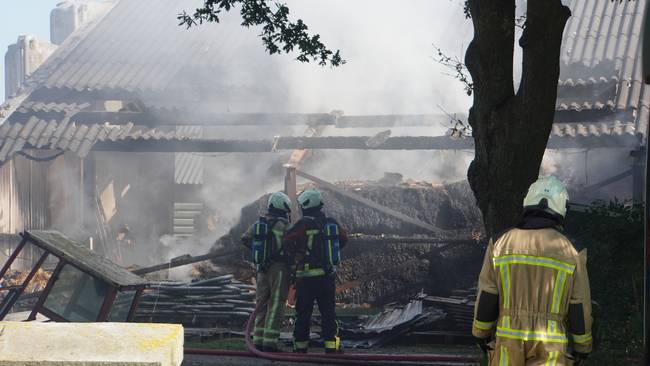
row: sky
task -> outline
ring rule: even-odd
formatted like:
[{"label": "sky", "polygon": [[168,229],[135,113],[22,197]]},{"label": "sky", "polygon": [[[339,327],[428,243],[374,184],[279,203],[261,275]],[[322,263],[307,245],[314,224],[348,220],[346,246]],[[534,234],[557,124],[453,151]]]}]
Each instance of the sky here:
[{"label": "sky", "polygon": [[[393,1],[359,0],[352,2],[341,0],[287,0],[293,16],[303,18],[314,32],[320,33],[331,48],[340,48],[350,64],[337,70],[323,71],[313,64],[300,64],[286,56],[286,79],[300,87],[290,108],[295,112],[342,110],[349,114],[420,113],[440,113],[439,105],[447,110],[458,112],[466,112],[472,100],[465,95],[461,83],[447,75],[449,71],[434,62],[434,44],[444,49],[451,55],[461,57],[472,33],[470,23],[464,19],[461,0],[410,0],[395,8]],[[49,41],[49,13],[61,0],[2,0],[6,6],[0,16],[0,101],[4,101],[4,55],[9,44],[14,43],[20,34],[33,33],[40,39]],[[313,86],[308,92],[304,91],[306,83]]]},{"label": "sky", "polygon": [[9,45],[16,42],[19,35],[26,34],[33,34],[37,36],[39,40],[45,40],[49,42],[49,20],[50,12],[62,0],[2,0],[3,4],[3,10],[0,14],[0,50],[2,50],[2,54],[0,58],[0,101],[4,101],[5,97],[4,92],[4,55]]}]

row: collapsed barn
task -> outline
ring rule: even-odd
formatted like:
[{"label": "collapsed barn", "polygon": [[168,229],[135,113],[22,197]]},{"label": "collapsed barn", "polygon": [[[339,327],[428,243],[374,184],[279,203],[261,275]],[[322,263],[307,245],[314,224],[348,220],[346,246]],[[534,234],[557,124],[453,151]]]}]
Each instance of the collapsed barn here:
[{"label": "collapsed barn", "polygon": [[[291,114],[282,80],[265,77],[276,66],[263,55],[255,39],[238,33],[238,23],[221,33],[208,26],[187,33],[176,26],[177,5],[172,1],[122,0],[106,7],[103,14],[71,34],[20,87],[12,88],[11,97],[0,109],[0,230],[4,254],[8,255],[17,243],[16,233],[33,229],[59,229],[91,249],[124,266],[153,264],[185,253],[198,254],[231,228],[229,240],[220,241],[227,247],[239,247],[238,236],[262,210],[263,198],[248,206],[255,197],[281,187],[284,163],[333,181],[341,168],[383,174],[378,162],[393,154],[405,154],[402,170],[440,170],[428,180],[453,181],[463,177],[465,167],[453,168],[457,161],[471,157],[473,142],[469,136],[456,133],[434,135],[433,131],[450,118],[444,115],[346,115],[340,112]],[[548,145],[549,153],[560,157],[551,171],[570,181],[572,196],[587,202],[596,197],[639,197],[643,167],[640,151],[644,148],[650,93],[640,77],[639,29],[646,1],[625,2],[619,6],[606,0],[576,2],[564,39],[556,118]],[[326,187],[329,213],[339,219],[355,236],[339,272],[340,302],[381,304],[413,297],[420,291],[443,297],[473,286],[481,254],[480,218],[467,185],[400,182],[369,182],[378,176],[363,176],[364,182],[345,182],[339,187],[403,214],[401,219],[366,206]],[[250,64],[235,63],[238,48],[257,51],[258,57],[246,57]],[[16,263],[28,269],[39,257],[30,253]],[[328,154],[337,155],[335,170],[321,167]],[[613,174],[603,164],[611,164],[622,170]],[[206,75],[225,75],[216,84]],[[246,69],[244,81],[228,78],[242,73]],[[166,39],[165,47],[153,47],[159,39]]]}]

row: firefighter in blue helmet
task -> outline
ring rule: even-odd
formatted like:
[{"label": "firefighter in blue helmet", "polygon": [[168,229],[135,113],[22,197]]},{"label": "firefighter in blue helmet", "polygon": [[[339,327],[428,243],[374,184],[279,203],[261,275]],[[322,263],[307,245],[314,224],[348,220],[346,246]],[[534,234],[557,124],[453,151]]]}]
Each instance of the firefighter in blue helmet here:
[{"label": "firefighter in blue helmet", "polygon": [[310,324],[314,302],[318,305],[322,320],[321,330],[326,353],[336,353],[341,352],[340,339],[338,335],[338,327],[335,311],[335,277],[336,267],[340,261],[340,249],[346,244],[348,239],[346,233],[333,218],[329,218],[322,212],[323,202],[321,192],[315,189],[308,189],[299,195],[298,202],[304,216],[288,230],[285,236],[286,247],[294,259],[296,267],[296,322],[294,330],[294,352],[307,352],[309,345]]},{"label": "firefighter in blue helmet", "polygon": [[257,270],[257,285],[256,292],[257,302],[261,307],[255,320],[254,326],[253,341],[257,349],[267,352],[278,352],[278,340],[288,292],[290,272],[288,262],[283,245],[285,232],[289,225],[289,217],[291,202],[288,196],[282,192],[276,192],[271,195],[268,201],[268,210],[265,216],[261,217],[242,237],[242,243],[248,248],[252,250],[252,258]]}]

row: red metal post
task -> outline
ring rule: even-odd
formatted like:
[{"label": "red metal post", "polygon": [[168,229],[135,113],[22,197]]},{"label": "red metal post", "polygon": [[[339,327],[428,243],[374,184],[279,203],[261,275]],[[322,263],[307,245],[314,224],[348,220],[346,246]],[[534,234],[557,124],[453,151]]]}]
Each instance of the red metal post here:
[{"label": "red metal post", "polygon": [[127,322],[129,322],[133,321],[140,299],[143,289],[140,289],[136,291],[129,313],[127,317]]},{"label": "red metal post", "polygon": [[97,322],[102,322],[107,321],[114,301],[116,297],[117,293],[117,287],[111,286],[108,290],[98,316],[97,318]]}]

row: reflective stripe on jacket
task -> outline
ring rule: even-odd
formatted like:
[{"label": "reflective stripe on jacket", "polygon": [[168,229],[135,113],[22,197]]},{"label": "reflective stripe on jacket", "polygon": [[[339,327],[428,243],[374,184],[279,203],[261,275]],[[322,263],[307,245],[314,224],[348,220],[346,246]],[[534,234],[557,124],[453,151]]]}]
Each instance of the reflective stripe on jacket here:
[{"label": "reflective stripe on jacket", "polygon": [[592,324],[590,291],[586,267],[586,250],[578,253],[568,239],[560,232],[552,228],[529,230],[514,228],[505,233],[494,243],[489,243],[479,279],[479,294],[476,302],[473,329],[473,335],[479,338],[486,338],[495,333],[497,337],[529,341],[548,342],[566,344],[571,336],[576,351],[587,353],[592,349],[591,328]]}]

